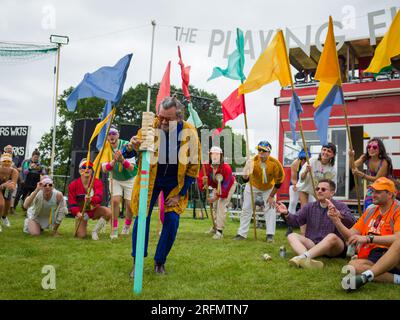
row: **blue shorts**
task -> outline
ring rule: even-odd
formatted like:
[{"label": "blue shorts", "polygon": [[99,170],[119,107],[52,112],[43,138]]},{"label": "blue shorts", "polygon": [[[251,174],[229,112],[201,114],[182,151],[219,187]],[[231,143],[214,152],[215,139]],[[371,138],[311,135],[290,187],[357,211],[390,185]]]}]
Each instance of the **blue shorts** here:
[{"label": "blue shorts", "polygon": [[[368,256],[368,260],[374,263],[374,264],[389,250],[385,248],[378,247],[371,250]],[[389,273],[396,274],[400,275],[400,269],[395,267],[395,268],[392,269],[388,271]]]}]

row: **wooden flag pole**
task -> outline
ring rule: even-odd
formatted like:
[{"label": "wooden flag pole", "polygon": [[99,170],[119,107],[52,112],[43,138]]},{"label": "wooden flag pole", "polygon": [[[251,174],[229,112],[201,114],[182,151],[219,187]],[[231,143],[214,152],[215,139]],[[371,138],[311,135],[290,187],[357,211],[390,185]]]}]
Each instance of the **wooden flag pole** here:
[{"label": "wooden flag pole", "polygon": [[[206,172],[205,164],[203,164],[203,177],[206,177],[206,204],[209,197],[209,189],[208,180],[208,176]],[[214,218],[213,209],[213,205],[214,204],[210,203],[210,213],[212,221],[214,231],[215,229],[216,231],[216,226]]]},{"label": "wooden flag pole", "polygon": [[[353,150],[353,146],[352,141],[350,129],[348,120],[347,105],[345,102],[343,105],[343,111],[344,111],[346,127],[349,144],[351,150]],[[354,178],[355,185],[357,198],[358,208],[359,215],[363,214],[362,213],[361,208],[361,199],[359,191],[358,178],[357,176],[353,174]],[[355,166],[355,165],[353,160],[352,167],[353,170]]]},{"label": "wooden flag pole", "polygon": [[[95,169],[95,172],[94,172],[86,195],[84,204],[82,210],[82,214],[81,218],[79,218],[77,226],[75,230],[74,237],[76,237],[77,233],[78,230],[83,219],[85,211],[86,211],[89,204],[88,200],[94,184],[95,178],[100,167],[100,161],[99,163]],[[116,110],[114,106],[112,110],[113,113],[111,117],[109,125],[107,126],[107,130],[104,138],[103,145],[100,151],[99,156],[99,160],[100,160],[104,151],[104,148],[108,134],[114,119]]]},{"label": "wooden flag pole", "polygon": [[[249,183],[250,187],[251,199],[253,215],[253,220],[254,234],[255,240],[257,240],[256,221],[255,205],[253,189],[251,182],[251,177],[249,173]],[[246,148],[246,157],[248,161],[250,158],[249,142],[248,129],[247,115],[246,108],[243,109],[245,109],[244,116],[245,127],[246,141],[247,139]],[[245,105],[245,97],[243,93],[243,101]]]}]

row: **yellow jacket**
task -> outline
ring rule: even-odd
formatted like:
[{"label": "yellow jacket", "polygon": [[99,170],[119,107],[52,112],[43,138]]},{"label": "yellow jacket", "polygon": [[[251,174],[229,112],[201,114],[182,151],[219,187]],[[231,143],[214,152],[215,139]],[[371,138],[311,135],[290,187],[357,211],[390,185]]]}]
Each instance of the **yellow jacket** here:
[{"label": "yellow jacket", "polygon": [[276,159],[270,156],[268,158],[266,162],[266,169],[267,181],[265,184],[263,181],[263,177],[261,165],[261,161],[258,155],[257,155],[247,163],[244,170],[244,174],[249,175],[251,185],[255,187],[260,190],[265,191],[271,189],[275,184],[279,184],[283,182],[285,178],[285,175],[282,164]]},{"label": "yellow jacket", "polygon": [[[165,201],[177,195],[178,195],[184,184],[184,180],[186,175],[196,179],[200,169],[200,161],[201,151],[197,131],[192,125],[185,121],[183,121],[183,127],[181,132],[180,147],[178,158],[178,186],[171,191]],[[155,151],[152,153],[150,166],[148,194],[147,211],[148,212],[156,178],[158,165],[158,159],[160,140],[157,135],[157,131],[156,129],[155,142]],[[131,208],[134,216],[138,215],[140,184],[141,175],[139,170],[135,178],[132,193]],[[173,207],[165,206],[165,212],[173,211],[180,214],[186,209],[188,202],[188,193],[185,197],[181,197],[177,205]],[[156,118],[153,125],[154,128],[158,128],[159,120]],[[141,168],[141,164],[142,158],[140,153],[138,164],[138,168]],[[141,130],[139,130],[137,136],[141,139]],[[196,154],[190,155],[190,151],[194,152]]]}]

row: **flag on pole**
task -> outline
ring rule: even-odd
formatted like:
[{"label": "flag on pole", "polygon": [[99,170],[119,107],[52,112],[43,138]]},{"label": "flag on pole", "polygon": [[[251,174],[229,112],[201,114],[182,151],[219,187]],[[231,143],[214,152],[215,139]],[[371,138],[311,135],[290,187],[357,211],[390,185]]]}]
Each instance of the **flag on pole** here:
[{"label": "flag on pole", "polygon": [[244,97],[243,95],[239,95],[238,92],[239,88],[237,88],[222,102],[223,122],[222,127],[215,130],[213,134],[213,136],[215,135],[219,135],[228,121],[233,120],[239,116],[240,114],[244,114],[245,112],[245,106]]},{"label": "flag on pole", "polygon": [[319,107],[314,113],[314,120],[320,140],[321,145],[327,144],[327,134],[330,112],[333,105],[337,105],[344,104],[344,98],[341,84],[341,77],[334,34],[332,17],[330,15],[328,30],[323,50],[316,70],[315,79],[320,81],[316,98],[314,102],[314,107]]},{"label": "flag on pole", "polygon": [[393,20],[388,30],[385,34],[382,40],[377,47],[375,51],[374,56],[368,68],[363,72],[378,73],[382,70],[381,69],[387,66],[391,65],[391,58],[400,55],[400,11],[398,11]]},{"label": "flag on pole", "polygon": [[181,69],[182,85],[182,90],[184,95],[189,102],[188,105],[189,118],[186,121],[192,124],[197,128],[201,127],[203,124],[195,109],[194,109],[192,104],[191,101],[189,89],[189,80],[190,66],[185,67],[184,63],[183,62],[181,54],[180,48],[178,45],[179,66],[180,64]]},{"label": "flag on pole", "polygon": [[286,48],[283,35],[282,30],[279,30],[269,45],[260,56],[252,68],[246,80],[239,88],[239,94],[245,94],[256,90],[267,84],[277,80],[279,81],[282,87],[290,85],[291,81],[290,66],[288,62]]},{"label": "flag on pole", "polygon": [[129,66],[132,56],[132,54],[128,54],[117,62],[115,66],[111,67],[107,66],[103,67],[92,73],[85,74],[84,78],[81,82],[72,92],[68,97],[66,101],[67,107],[70,112],[75,111],[77,102],[79,99],[91,97],[97,97],[105,100],[110,101],[114,104],[118,103],[121,98],[127,70]]},{"label": "flag on pole", "polygon": [[292,134],[293,144],[295,145],[297,140],[296,129],[296,125],[300,115],[303,111],[298,95],[293,91],[292,93],[292,97],[290,102],[289,111],[289,120]]},{"label": "flag on pole", "polygon": [[242,83],[246,78],[243,72],[244,62],[245,62],[244,53],[244,38],[242,30],[238,28],[236,30],[237,35],[236,40],[236,48],[228,57],[228,66],[224,69],[218,67],[214,67],[212,75],[206,80],[209,81],[218,77],[223,76],[235,80],[241,80]]},{"label": "flag on pole", "polygon": [[[106,129],[108,125],[109,121],[108,121],[107,125],[106,125],[103,127],[98,135],[96,144],[96,148],[100,151],[103,145],[106,132]],[[107,101],[104,107],[104,108],[101,120],[104,120],[111,111],[112,109],[112,105],[111,101]]]},{"label": "flag on pole", "polygon": [[109,122],[114,114],[114,110],[116,109],[113,109],[102,121],[97,124],[93,132],[90,140],[88,146],[87,158],[87,162],[90,162],[90,146],[92,142],[97,136],[100,132],[103,127]]},{"label": "flag on pole", "polygon": [[170,73],[171,61],[169,61],[163,77],[161,83],[160,82],[160,87],[157,95],[156,104],[156,114],[158,114],[159,106],[163,99],[170,96]]},{"label": "flag on pole", "polygon": [[182,86],[182,90],[185,97],[189,100],[190,100],[189,85],[190,75],[189,77],[190,69],[192,67],[188,66],[186,68],[182,60],[181,53],[179,45],[178,47],[179,64],[181,68]]}]

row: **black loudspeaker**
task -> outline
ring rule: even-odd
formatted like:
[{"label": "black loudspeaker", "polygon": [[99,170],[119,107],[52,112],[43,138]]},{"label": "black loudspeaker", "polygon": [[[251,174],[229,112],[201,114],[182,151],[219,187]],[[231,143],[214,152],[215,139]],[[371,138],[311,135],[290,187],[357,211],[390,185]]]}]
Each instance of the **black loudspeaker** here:
[{"label": "black loudspeaker", "polygon": [[[80,151],[73,150],[71,154],[70,178],[70,182],[71,181],[79,177],[80,177],[79,170],[79,163],[80,163],[82,159],[87,157],[87,150],[78,150]],[[92,148],[92,150],[90,156],[90,161],[93,162],[96,157],[98,153],[97,149],[95,152]]]},{"label": "black loudspeaker", "polygon": [[[75,120],[72,137],[72,150],[87,150],[90,139],[92,135],[97,124],[99,123],[100,119],[79,119]],[[97,140],[95,138],[91,145],[91,149],[95,148]]]},{"label": "black loudspeaker", "polygon": [[128,141],[130,140],[132,136],[136,135],[139,129],[139,126],[130,124],[122,124],[120,127],[120,139],[126,140]]}]

